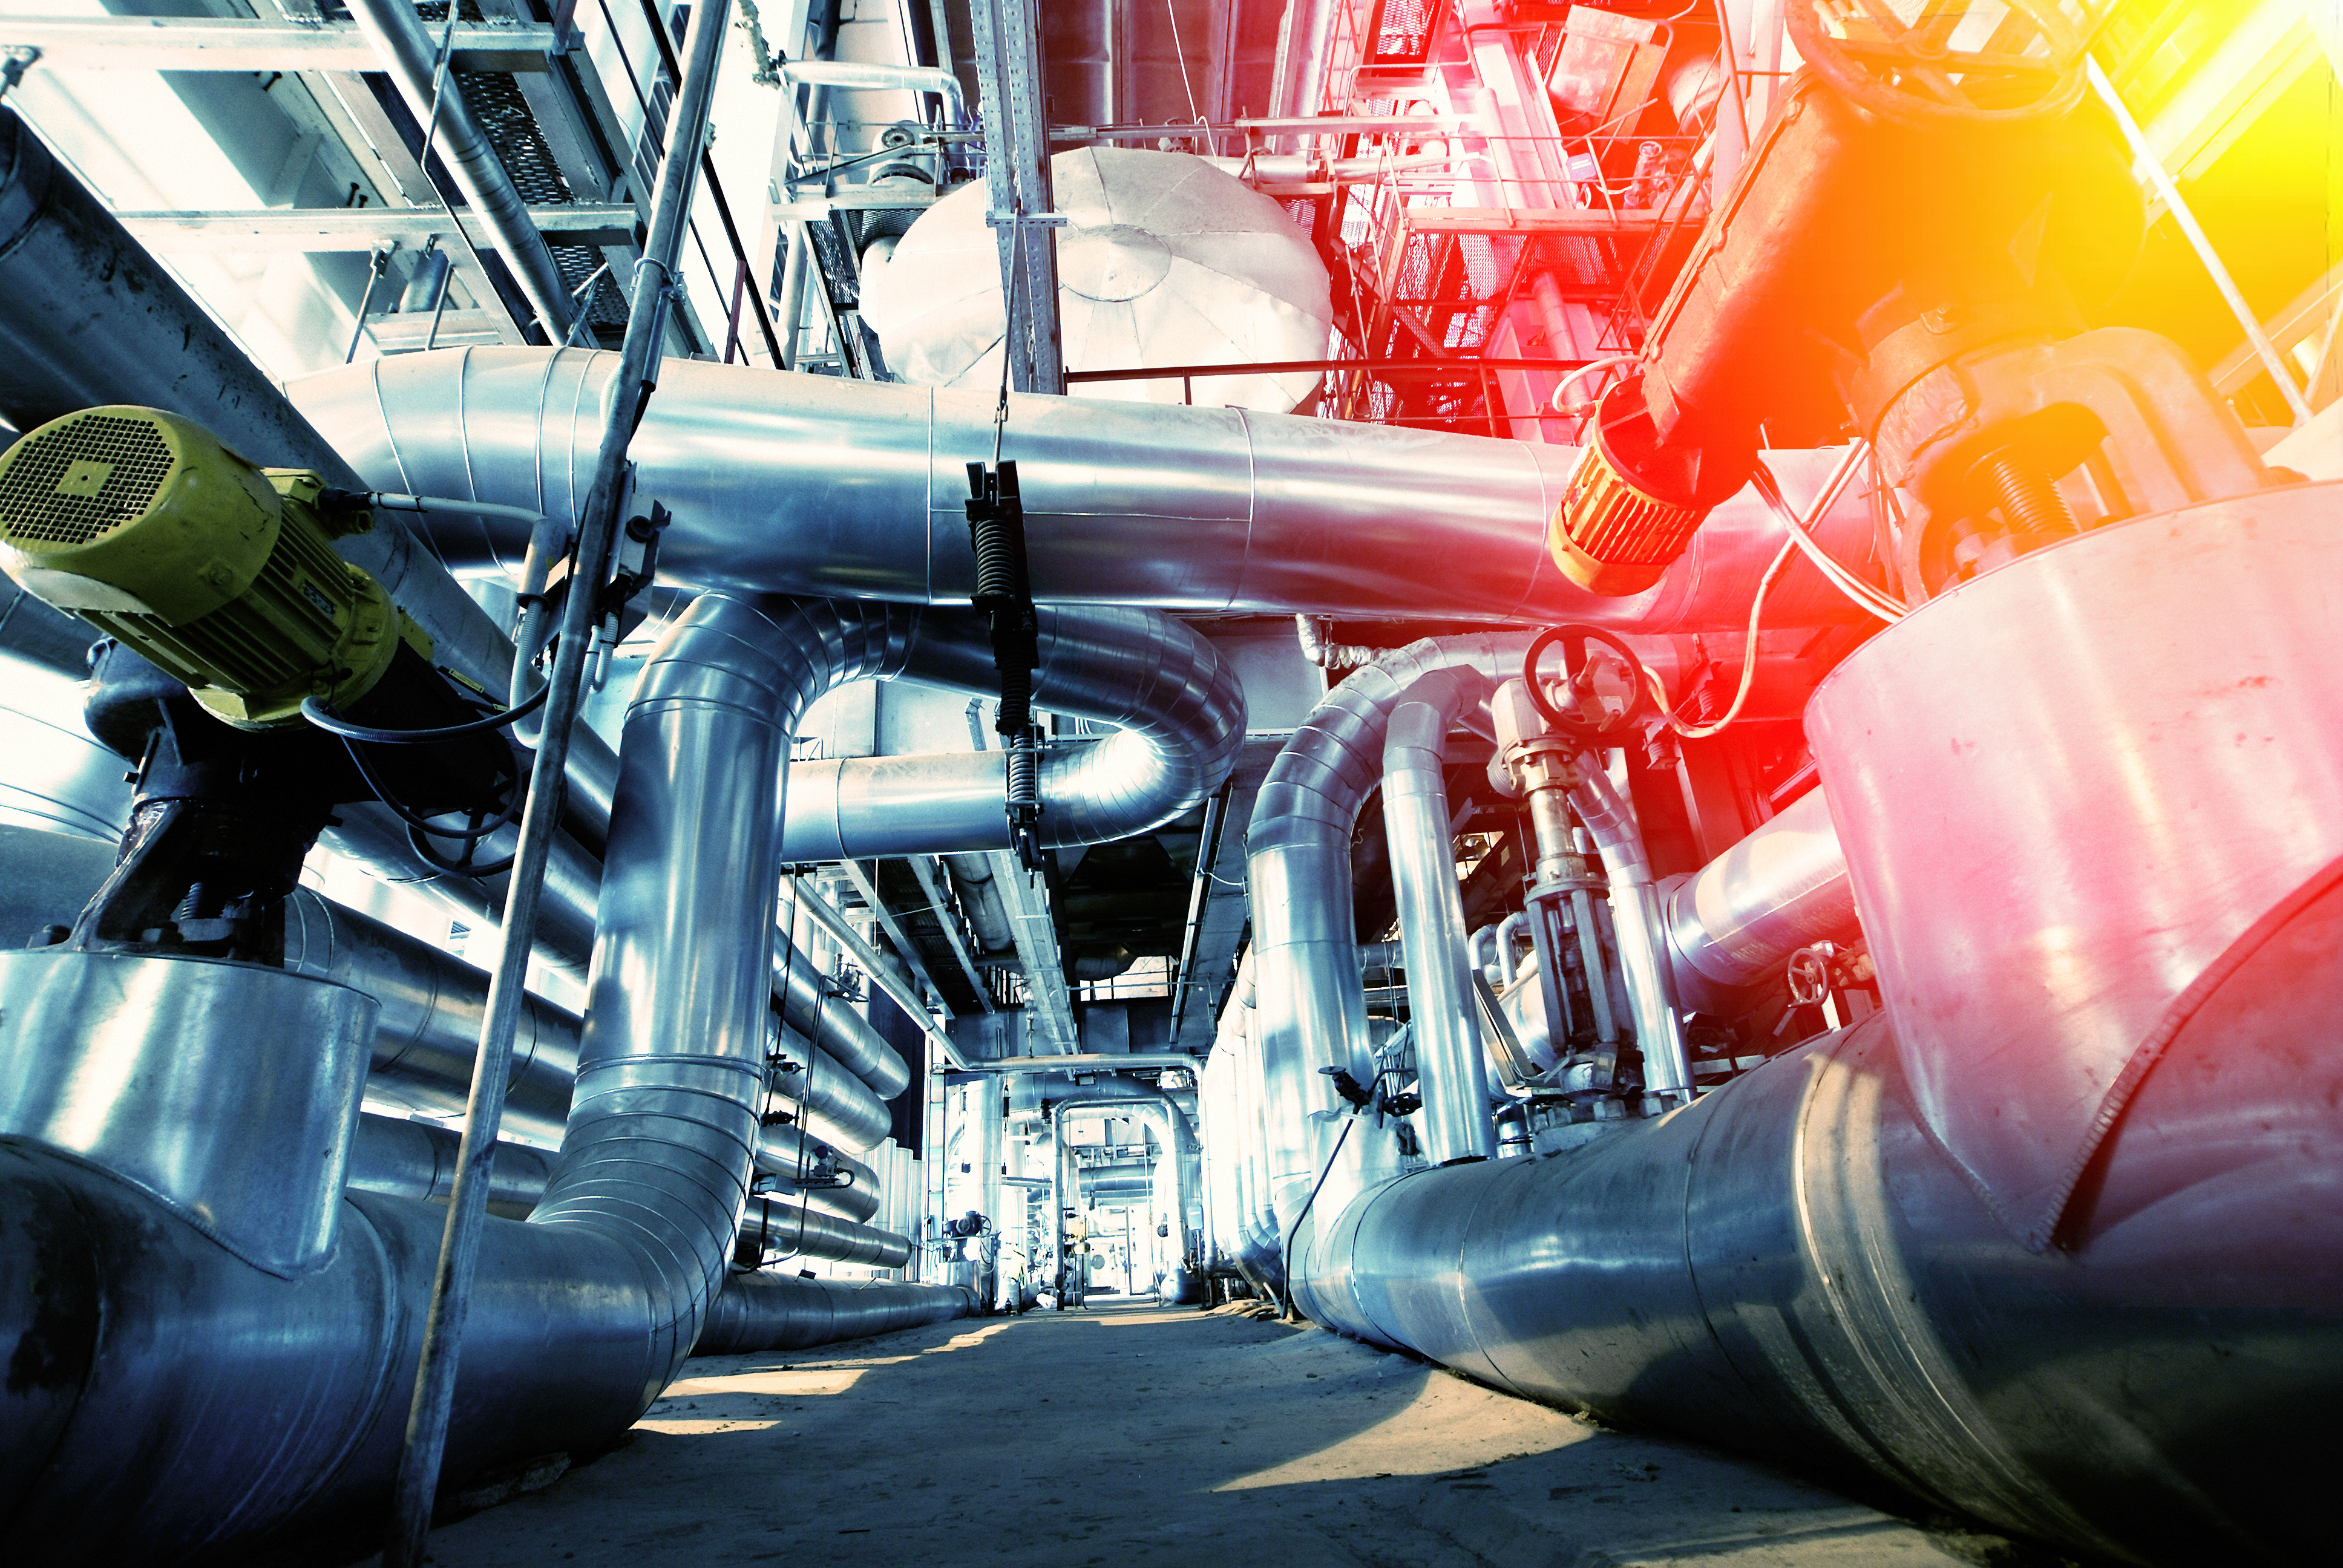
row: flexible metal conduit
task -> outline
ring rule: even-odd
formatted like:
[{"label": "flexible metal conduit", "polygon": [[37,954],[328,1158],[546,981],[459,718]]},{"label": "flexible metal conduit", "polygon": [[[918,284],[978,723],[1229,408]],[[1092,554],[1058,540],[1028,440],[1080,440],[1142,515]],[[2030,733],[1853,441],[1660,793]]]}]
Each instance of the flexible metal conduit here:
[{"label": "flexible metal conduit", "polygon": [[[1005,455],[1018,461],[1038,600],[1147,605],[1167,610],[1592,621],[1650,630],[1743,631],[1754,587],[1783,542],[1782,525],[1751,492],[1718,507],[1663,583],[1634,598],[1604,598],[1575,588],[1551,561],[1544,535],[1576,456],[1573,448],[1310,418],[1036,396],[1011,397]],[[966,601],[974,583],[964,515],[965,464],[993,450],[992,395],[801,377],[673,359],[631,447],[642,490],[675,512],[659,559],[663,579],[692,588],[860,597],[917,603]],[[588,350],[487,348],[396,357],[293,382],[292,400],[377,487],[518,504],[573,517],[589,485],[598,407],[617,357]],[[461,518],[433,535],[455,565],[518,571],[527,529]],[[1817,573],[1786,574],[1768,600],[1769,626],[1843,620],[1845,605]],[[1826,518],[1819,537],[1844,559],[1865,559],[1874,536],[1867,496],[1851,492]],[[1795,498],[1820,480],[1835,454],[1778,453],[1769,458]]]}]

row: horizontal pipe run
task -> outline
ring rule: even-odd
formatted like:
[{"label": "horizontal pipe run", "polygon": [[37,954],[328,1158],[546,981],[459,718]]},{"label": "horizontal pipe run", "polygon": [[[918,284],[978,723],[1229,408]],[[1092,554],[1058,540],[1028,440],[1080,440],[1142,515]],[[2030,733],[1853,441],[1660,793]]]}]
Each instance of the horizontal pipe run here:
[{"label": "horizontal pipe run", "polygon": [[862,1081],[880,1100],[894,1099],[909,1085],[910,1073],[899,1054],[846,1000],[832,993],[826,980],[804,953],[777,937],[773,960],[775,996],[781,1001],[783,1020],[800,1035],[815,1043]]},{"label": "horizontal pipe run", "polygon": [[1195,1070],[1200,1067],[1200,1059],[1187,1054],[1135,1052],[1131,1053],[1090,1053],[1051,1056],[1025,1056],[971,1060],[961,1070],[980,1074],[1014,1075],[1039,1072],[1091,1072],[1153,1071],[1174,1069]]},{"label": "horizontal pipe run", "polygon": [[[1544,535],[1576,457],[1572,448],[1306,418],[1035,396],[1010,402],[1037,600],[1121,604],[1182,611],[1593,622],[1656,631],[1741,632],[1752,590],[1784,540],[1782,525],[1753,492],[1719,506],[1660,585],[1631,598],[1599,598],[1572,585],[1548,556]],[[840,594],[913,603],[965,603],[973,587],[964,465],[991,453],[993,397],[900,385],[796,377],[675,359],[632,447],[643,489],[676,514],[661,547],[663,581],[750,593]],[[295,403],[377,487],[531,506],[573,516],[585,491],[592,447],[572,432],[593,422],[615,356],[487,347],[458,355],[408,355],[303,379],[287,388]],[[1835,622],[1849,613],[1835,589],[1802,561],[1777,583],[1767,605],[1770,626]],[[517,569],[526,530],[466,523],[436,537],[458,566]],[[1844,560],[1865,559],[1874,536],[1867,496],[1852,491],[1824,520],[1819,538]],[[1831,454],[1777,453],[1770,459],[1795,500],[1828,468]]]},{"label": "horizontal pipe run", "polygon": [[783,1196],[752,1197],[744,1211],[739,1235],[743,1248],[755,1247],[793,1257],[890,1268],[902,1267],[910,1257],[909,1239],[862,1223],[826,1214]]},{"label": "horizontal pipe run", "polygon": [[1816,941],[1846,940],[1858,930],[1848,868],[1822,789],[1812,789],[1693,876],[1673,880],[1664,893],[1664,920],[1670,956],[1681,985],[1728,990],[1778,979],[1790,954]]},{"label": "horizontal pipe run", "polygon": [[[452,1196],[460,1138],[454,1131],[417,1121],[367,1112],[361,1115],[349,1162],[347,1184],[349,1188],[384,1195],[444,1203]],[[493,1181],[487,1203],[490,1213],[512,1220],[527,1220],[542,1193],[556,1158],[548,1151],[507,1141],[498,1143],[491,1170]]]},{"label": "horizontal pipe run", "polygon": [[979,1309],[973,1292],[964,1287],[887,1281],[850,1282],[801,1278],[792,1273],[761,1272],[731,1274],[713,1304],[693,1354],[699,1357],[808,1348],[970,1316]]},{"label": "horizontal pipe run", "polygon": [[[871,1166],[822,1141],[797,1123],[780,1123],[762,1128],[757,1159],[758,1175],[777,1192],[789,1193],[813,1209],[851,1221],[869,1221],[880,1211],[884,1197],[879,1174]],[[818,1175],[825,1165],[847,1180],[845,1185],[807,1185],[812,1181],[831,1179]]]}]

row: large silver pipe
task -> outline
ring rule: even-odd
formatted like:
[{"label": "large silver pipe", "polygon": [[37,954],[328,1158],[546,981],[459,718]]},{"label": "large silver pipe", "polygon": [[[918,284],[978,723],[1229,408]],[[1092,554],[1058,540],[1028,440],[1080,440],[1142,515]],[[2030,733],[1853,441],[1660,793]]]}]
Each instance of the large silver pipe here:
[{"label": "large silver pipe", "polygon": [[1778,978],[1790,954],[1816,941],[1845,940],[1858,929],[1848,866],[1821,789],[1802,797],[1698,872],[1665,886],[1664,910],[1669,954],[1679,987],[1731,990]]},{"label": "large silver pipe", "polygon": [[[1751,591],[1784,541],[1782,525],[1752,493],[1720,505],[1661,584],[1634,598],[1607,598],[1577,589],[1551,561],[1544,536],[1576,455],[1566,447],[1307,418],[1039,397],[1011,397],[1005,455],[1018,459],[1037,599],[1150,606],[1165,610],[1596,622],[1650,630],[1744,631]],[[964,604],[974,582],[965,520],[966,464],[992,451],[992,396],[764,372],[677,359],[662,367],[660,390],[630,448],[642,487],[676,513],[660,554],[663,579],[696,588]],[[293,382],[287,394],[377,487],[516,503],[573,517],[588,487],[598,408],[617,357],[583,351],[489,348],[388,358]],[[1785,575],[1767,601],[1769,627],[1843,620],[1848,608],[1819,574],[1801,568]],[[459,568],[518,563],[524,530],[466,522],[439,539]],[[1851,493],[1825,518],[1818,536],[1845,559],[1865,559],[1874,535],[1867,497]],[[1795,499],[1824,476],[1833,454],[1775,453],[1768,457]]]},{"label": "large silver pipe", "polygon": [[[799,1123],[781,1123],[762,1129],[757,1161],[759,1174],[775,1191],[794,1197],[809,1207],[849,1220],[869,1222],[879,1213],[885,1200],[884,1181],[879,1171],[819,1138]],[[811,1185],[826,1165],[850,1180],[844,1186]]]},{"label": "large silver pipe", "polygon": [[[351,1151],[347,1178],[347,1187],[378,1194],[445,1203],[452,1194],[461,1139],[452,1130],[367,1111],[361,1115]],[[527,1220],[542,1193],[556,1160],[550,1152],[507,1141],[499,1141],[493,1156],[488,1208],[490,1213],[515,1220]]]},{"label": "large silver pipe", "polygon": [[1261,1058],[1270,1200],[1281,1234],[1292,1231],[1306,1207],[1322,1221],[1338,1213],[1373,1172],[1396,1169],[1400,1159],[1393,1131],[1361,1125],[1344,1141],[1338,1169],[1332,1146],[1340,1129],[1318,1112],[1346,1113],[1323,1070],[1341,1067],[1363,1085],[1378,1072],[1366,1020],[1353,917],[1351,845],[1359,810],[1381,779],[1386,724],[1411,688],[1437,670],[1469,669],[1493,682],[1518,669],[1532,634],[1510,632],[1422,640],[1385,654],[1343,680],[1321,700],[1276,759],[1255,800],[1248,838],[1248,879],[1254,926],[1255,1036]]},{"label": "large silver pipe", "polygon": [[2321,1452],[2343,1380],[2343,1210],[2328,1199],[2343,1149],[2343,1060],[2278,1044],[2343,1030],[2343,990],[2331,966],[2295,956],[2331,950],[2343,914],[2331,878],[2321,902],[2296,916],[2171,1041],[2095,1165],[2089,1210],[2055,1248],[2031,1251],[1979,1201],[1968,1177],[1920,1124],[1887,1014],[1785,1056],[1664,1118],[1642,1121],[1566,1155],[1418,1171],[1373,1190],[1334,1225],[1341,1245],[1312,1314],[1339,1331],[1425,1355],[1511,1392],[1629,1425],[1676,1432],[1890,1491],[2103,1561],[2300,1563],[2322,1557],[2331,1524],[2315,1493],[2275,1497],[2265,1469],[2237,1455]]},{"label": "large silver pipe", "polygon": [[784,1028],[777,1040],[779,1058],[767,1077],[770,1091],[795,1103],[809,1129],[830,1142],[856,1153],[865,1152],[887,1138],[891,1119],[887,1107],[862,1080],[855,1076],[825,1051]]},{"label": "large silver pipe", "polygon": [[825,978],[803,950],[778,938],[773,960],[774,993],[781,1004],[783,1021],[850,1071],[881,1101],[900,1096],[910,1082],[910,1070],[899,1054],[846,1000],[831,993]]},{"label": "large silver pipe", "polygon": [[965,1316],[978,1310],[973,1296],[965,1287],[888,1281],[848,1282],[801,1278],[790,1273],[733,1273],[710,1312],[695,1354],[706,1356],[803,1348],[893,1332]]},{"label": "large silver pipe", "polygon": [[1667,930],[1644,841],[1632,809],[1594,759],[1589,758],[1581,767],[1582,783],[1571,791],[1572,803],[1600,853],[1610,885],[1609,901],[1621,966],[1634,1021],[1637,1047],[1644,1059],[1644,1090],[1682,1102],[1691,1095],[1691,1073],[1682,1020],[1667,956]]},{"label": "large silver pipe", "polygon": [[1498,1149],[1489,1109],[1488,1075],[1456,868],[1443,768],[1447,735],[1459,709],[1488,685],[1473,672],[1451,668],[1419,680],[1390,716],[1383,754],[1384,821],[1404,952],[1422,1109],[1418,1128],[1427,1157],[1436,1165],[1494,1157]]},{"label": "large silver pipe", "polygon": [[437,45],[407,0],[350,0],[349,13],[380,60],[418,125],[429,126],[437,111],[435,148],[460,187],[468,204],[489,231],[549,342],[563,340],[571,324],[572,301],[568,287],[512,179],[465,99],[456,74],[437,75]]},{"label": "large silver pipe", "polygon": [[[338,907],[304,887],[287,901],[285,969],[351,987],[375,998],[380,1006],[369,1076],[369,1092],[411,1108],[452,1116],[463,1113],[486,1004],[487,975],[462,960],[367,916]],[[578,1062],[580,1020],[533,994],[524,998],[516,1033],[503,1126],[514,1137],[558,1143],[566,1124]]]},{"label": "large silver pipe", "polygon": [[[1116,727],[1102,739],[1051,749],[1041,769],[1041,841],[1051,847],[1102,842],[1145,830],[1203,800],[1225,776],[1243,736],[1242,685],[1205,640],[1182,623],[1147,610],[1102,607],[1043,608],[1032,700],[1050,711]],[[1011,847],[1002,808],[1005,754],[986,751],[805,764],[794,769],[783,830],[786,859],[803,861],[1002,849]],[[932,610],[912,616],[880,606],[840,604],[836,616],[895,616],[904,644],[890,677],[971,693],[997,693],[999,681],[982,618],[967,611]]]},{"label": "large silver pipe", "polygon": [[806,1204],[786,1197],[760,1195],[749,1201],[739,1231],[742,1243],[795,1257],[888,1268],[903,1267],[910,1253],[907,1238],[856,1221],[820,1212]]}]

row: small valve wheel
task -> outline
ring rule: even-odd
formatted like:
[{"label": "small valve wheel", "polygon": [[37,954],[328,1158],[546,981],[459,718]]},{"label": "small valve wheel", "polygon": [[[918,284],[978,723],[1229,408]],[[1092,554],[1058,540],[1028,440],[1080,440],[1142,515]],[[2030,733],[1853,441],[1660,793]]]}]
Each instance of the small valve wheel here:
[{"label": "small valve wheel", "polygon": [[[1555,731],[1593,742],[1624,736],[1650,706],[1649,685],[1639,659],[1619,638],[1598,628],[1579,624],[1565,624],[1547,628],[1533,640],[1524,657],[1523,680],[1529,699],[1541,719]],[[1594,674],[1588,642],[1599,643],[1624,666],[1624,704],[1615,713],[1607,709],[1594,687]],[[1554,703],[1538,667],[1548,648],[1561,646],[1570,704],[1568,711]]]}]

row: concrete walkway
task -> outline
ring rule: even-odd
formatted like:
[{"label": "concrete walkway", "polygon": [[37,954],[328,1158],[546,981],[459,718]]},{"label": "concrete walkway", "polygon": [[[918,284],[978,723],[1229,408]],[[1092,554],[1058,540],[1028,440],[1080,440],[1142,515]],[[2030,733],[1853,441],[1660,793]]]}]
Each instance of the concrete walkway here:
[{"label": "concrete walkway", "polygon": [[552,1483],[437,1531],[431,1555],[446,1568],[575,1563],[580,1568],[657,1568],[771,1562],[796,1564],[1203,1565],[1207,1568],[1432,1568],[1435,1565],[1735,1564],[1886,1568],[2051,1562],[1992,1537],[1934,1534],[1760,1465],[1688,1444],[1612,1432],[1311,1328],[1093,1296],[1092,1311],[949,1324],[795,1354],[698,1359],[639,1424],[630,1443]]}]

